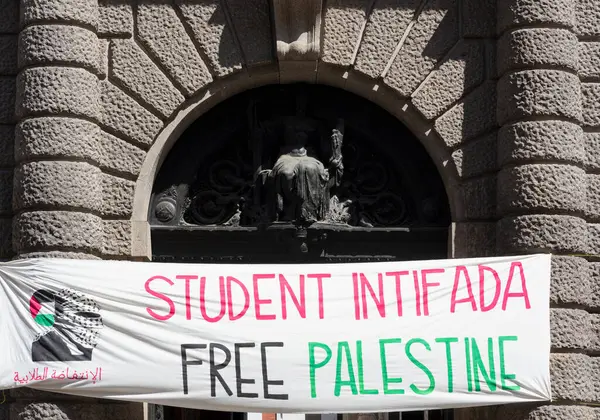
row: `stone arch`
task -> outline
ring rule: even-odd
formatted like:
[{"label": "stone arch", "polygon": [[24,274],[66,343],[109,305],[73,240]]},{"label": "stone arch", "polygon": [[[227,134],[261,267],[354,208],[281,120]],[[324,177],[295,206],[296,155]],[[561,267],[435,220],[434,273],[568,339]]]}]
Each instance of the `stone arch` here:
[{"label": "stone arch", "polygon": [[[133,201],[132,224],[132,252],[134,257],[149,258],[151,249],[148,219],[148,212],[154,181],[162,163],[180,136],[191,124],[216,105],[237,94],[252,88],[279,83],[277,70],[263,73],[259,81],[233,75],[212,84],[205,95],[200,95],[186,102],[157,136],[155,141],[146,155],[136,182]],[[331,73],[328,77],[324,77],[320,80],[328,86],[341,88],[369,100],[396,118],[408,128],[422,144],[433,162],[445,187],[453,223],[465,217],[459,176],[451,154],[433,128],[432,123],[428,122],[406,102],[402,100],[385,86],[378,89],[371,89],[377,82],[360,74],[336,74],[335,69],[324,68]],[[286,83],[303,82],[302,77],[296,80],[289,78]],[[347,82],[349,75],[352,79],[352,84]]]}]

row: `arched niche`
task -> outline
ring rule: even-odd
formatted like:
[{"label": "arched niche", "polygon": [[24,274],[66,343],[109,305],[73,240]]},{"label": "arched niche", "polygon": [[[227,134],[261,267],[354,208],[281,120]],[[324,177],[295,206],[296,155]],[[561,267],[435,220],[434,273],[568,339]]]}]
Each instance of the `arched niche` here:
[{"label": "arched niche", "polygon": [[[437,169],[419,140],[396,118],[368,100],[341,89],[319,85],[291,84],[265,86],[243,92],[220,103],[202,115],[184,131],[167,155],[156,176],[148,209],[153,259],[158,261],[233,262],[331,262],[442,258],[446,256],[450,211],[444,185]],[[342,202],[361,204],[347,207],[338,215],[311,225],[301,235],[293,223],[249,217],[247,210],[249,197],[256,194],[253,190],[255,175],[262,165],[268,168],[278,156],[284,128],[299,117],[314,122],[311,133],[330,130],[340,118],[344,123],[343,159],[344,173],[334,195]],[[263,134],[256,136],[257,126]]]}]

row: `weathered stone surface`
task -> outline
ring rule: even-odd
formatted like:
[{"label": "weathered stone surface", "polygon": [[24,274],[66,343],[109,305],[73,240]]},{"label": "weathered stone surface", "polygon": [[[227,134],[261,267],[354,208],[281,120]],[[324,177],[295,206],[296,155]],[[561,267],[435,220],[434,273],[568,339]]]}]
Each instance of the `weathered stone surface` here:
[{"label": "weathered stone surface", "polygon": [[502,32],[510,27],[526,26],[539,24],[540,25],[572,27],[575,23],[575,0],[502,0],[497,10],[498,20],[498,31]]},{"label": "weathered stone surface", "polygon": [[135,182],[107,174],[103,174],[102,179],[102,212],[103,216],[114,217],[130,217],[132,210],[134,189],[135,187]]},{"label": "weathered stone surface", "polygon": [[469,94],[453,107],[435,121],[434,128],[442,138],[447,146],[451,147],[455,147],[463,142],[477,137],[497,127],[496,116],[496,83],[492,81],[488,81]]},{"label": "weathered stone surface", "polygon": [[578,63],[577,56],[578,40],[575,34],[566,29],[546,28],[528,28],[507,32],[498,40],[498,70],[500,75],[510,70],[544,67],[568,68],[577,71]]},{"label": "weathered stone surface", "polygon": [[436,65],[450,50],[456,43],[459,38],[457,0],[435,0],[427,3],[418,20],[410,32],[384,80],[389,86],[393,88],[400,94],[409,97]]},{"label": "weathered stone surface", "polygon": [[560,161],[578,163],[582,163],[586,156],[582,129],[578,124],[562,121],[523,121],[505,125],[500,128],[498,140],[498,159],[501,166],[510,163],[530,161]]},{"label": "weathered stone surface", "polygon": [[69,401],[61,401],[63,402],[45,403],[19,403],[11,404],[10,408],[11,414],[11,419],[34,420],[66,420],[75,419],[100,420],[108,418],[116,419],[143,420],[143,411],[142,404],[128,403],[113,403],[93,404],[77,403]]},{"label": "weathered stone surface", "polygon": [[190,2],[183,0],[176,0],[176,3],[180,9],[185,20],[191,29],[197,43],[201,47],[203,54],[207,57],[214,72],[219,76],[224,76],[242,69],[242,56],[237,46],[232,30],[227,21],[225,13],[219,0],[207,0],[200,2]]},{"label": "weathered stone surface", "polygon": [[149,112],[118,88],[106,80],[101,83],[101,103],[103,107],[103,112],[100,120],[102,124],[121,134],[126,138],[143,146],[147,147],[153,143],[155,137],[164,124],[160,119]]},{"label": "weathered stone surface", "polygon": [[583,83],[581,86],[581,99],[583,112],[582,125],[590,127],[596,127],[600,126],[600,83]]},{"label": "weathered stone surface", "polygon": [[89,252],[93,254],[100,251],[102,234],[102,221],[99,217],[89,213],[84,213],[64,211],[35,211],[18,214],[14,219],[13,228],[13,239],[14,249],[19,253],[47,250],[75,250],[79,252]]},{"label": "weathered stone surface", "polygon": [[13,0],[0,0],[0,33],[12,33],[16,34],[19,30],[19,1]]},{"label": "weathered stone surface", "polygon": [[586,195],[586,176],[584,170],[575,166],[559,164],[529,164],[525,165],[506,167],[501,170],[498,176],[498,214],[517,214],[543,212],[574,213],[580,213],[584,210]]},{"label": "weathered stone surface", "polygon": [[38,68],[29,68],[22,71],[17,78],[17,116],[24,117],[29,115],[50,114],[69,114],[73,116],[79,116],[96,119],[99,113],[98,92],[98,80],[96,76],[88,71],[80,68],[56,67],[40,67]]},{"label": "weathered stone surface", "polygon": [[68,64],[70,66],[80,66],[96,73],[98,60],[97,35],[89,30],[74,26],[64,25],[34,25],[24,29],[19,38],[19,67],[34,65]]},{"label": "weathered stone surface", "polygon": [[[530,420],[562,420],[567,419],[590,420],[597,420],[597,416],[600,415],[600,409],[586,406],[570,405],[551,405],[538,407],[534,407],[526,405],[516,404],[508,404],[497,408],[494,419],[499,420],[511,419]],[[481,419],[481,417],[477,417],[474,419]]]},{"label": "weathered stone surface", "polygon": [[0,168],[5,167],[12,167],[14,163],[14,153],[15,131],[15,127],[12,125],[0,125]]},{"label": "weathered stone surface", "polygon": [[0,35],[0,75],[16,75],[18,70],[17,66],[18,46],[18,35]]},{"label": "weathered stone surface", "polygon": [[98,20],[98,4],[97,0],[21,0],[21,7],[23,24],[27,25],[33,23],[43,21],[61,21],[96,27]]},{"label": "weathered stone surface", "polygon": [[453,243],[453,254],[455,258],[474,257],[482,257],[495,255],[496,249],[496,224],[492,222],[461,222],[455,224]]},{"label": "weathered stone surface", "polygon": [[0,77],[0,124],[11,124],[15,122],[15,113],[14,115],[16,95],[15,82],[15,77]]},{"label": "weathered stone surface", "polygon": [[96,167],[84,162],[54,161],[25,162],[15,170],[15,188],[14,203],[15,209],[42,208],[52,208],[52,207],[81,209],[99,212],[101,203],[101,171]]},{"label": "weathered stone surface", "polygon": [[376,0],[372,11],[369,17],[363,39],[359,49],[355,67],[358,70],[374,78],[378,78],[382,73],[385,68],[401,38],[413,17],[414,13],[420,2],[417,0],[406,0],[399,2],[396,0]]},{"label": "weathered stone surface", "polygon": [[594,222],[600,222],[600,175],[596,174],[588,174],[586,177],[587,194],[586,195],[586,220]]},{"label": "weathered stone surface", "polygon": [[113,172],[126,174],[134,176],[138,175],[146,155],[145,151],[136,146],[103,131],[100,136],[100,145],[99,150],[100,154],[99,161],[99,165],[101,169],[107,169]]},{"label": "weathered stone surface", "polygon": [[592,286],[592,281],[589,264],[584,258],[577,257],[557,256],[552,256],[551,289],[550,299],[553,304],[565,305],[588,306],[591,304]]},{"label": "weathered stone surface", "polygon": [[483,44],[478,41],[462,41],[450,53],[448,58],[419,89],[413,96],[413,105],[428,119],[432,119],[439,115],[462,97],[464,93],[483,82],[485,72],[484,51]]},{"label": "weathered stone surface", "polygon": [[479,175],[483,173],[492,172],[497,169],[497,133],[495,132],[468,143],[452,153],[452,158],[460,177],[467,178]]},{"label": "weathered stone surface", "polygon": [[490,220],[494,218],[496,214],[496,183],[497,185],[496,176],[488,176],[464,182],[462,186],[464,203],[465,215],[466,220]]},{"label": "weathered stone surface", "polygon": [[497,0],[462,0],[462,29],[464,37],[491,38],[495,37],[496,33],[496,6]]},{"label": "weathered stone surface", "polygon": [[158,2],[149,2],[138,5],[137,22],[140,41],[156,58],[170,75],[181,87],[187,95],[191,95],[212,81],[212,76],[185,30],[183,24],[179,19],[172,5]]},{"label": "weathered stone surface", "polygon": [[371,0],[332,0],[325,3],[326,7],[324,14],[324,22],[322,56],[324,62],[345,66],[351,65],[354,54],[355,48],[360,39],[362,29],[367,17],[367,9]]},{"label": "weathered stone surface", "polygon": [[[589,299],[588,307],[597,311],[600,307],[600,263],[596,262],[590,262],[589,267],[590,283],[591,293],[588,295]],[[585,293],[584,289],[581,293]]]},{"label": "weathered stone surface", "polygon": [[108,61],[110,41],[107,39],[98,39],[98,58],[97,67],[98,77],[101,79],[105,79],[108,74]]},{"label": "weathered stone surface", "polygon": [[255,65],[268,63],[273,61],[273,42],[272,38],[269,0],[226,0],[235,30],[247,65]]},{"label": "weathered stone surface", "polygon": [[509,121],[533,116],[558,117],[572,119],[577,121],[581,120],[580,90],[581,92],[579,79],[576,75],[562,71],[554,70],[530,70],[507,74],[498,81],[498,121],[502,124]]},{"label": "weathered stone surface", "polygon": [[600,224],[596,223],[588,223],[587,227],[588,239],[587,243],[588,247],[586,252],[593,256],[600,256]]},{"label": "weathered stone surface", "polygon": [[576,4],[576,19],[575,30],[579,36],[586,37],[600,36],[600,6],[596,0],[577,0],[573,2]]},{"label": "weathered stone surface", "polygon": [[589,133],[585,133],[583,139],[585,146],[585,165],[588,170],[600,170],[600,133],[593,132]]},{"label": "weathered stone surface", "polygon": [[16,128],[15,153],[17,161],[52,157],[63,158],[71,157],[94,162],[98,162],[98,143],[99,129],[96,124],[85,120],[61,117],[43,117],[23,120]]},{"label": "weathered stone surface", "polygon": [[131,222],[127,220],[110,220],[104,222],[102,254],[109,256],[129,256],[131,253]]},{"label": "weathered stone surface", "polygon": [[128,2],[121,0],[99,0],[98,5],[98,12],[99,16],[98,21],[98,34],[101,36],[108,36],[113,37],[118,36],[127,37],[131,37],[133,33],[133,19],[132,2]]},{"label": "weathered stone surface", "polygon": [[550,315],[551,327],[551,343],[553,349],[562,349],[596,351],[600,350],[597,346],[597,339],[595,333],[595,316],[583,310],[577,309],[551,309]]},{"label": "weathered stone surface", "polygon": [[[45,252],[36,252],[19,254],[16,259],[52,258],[67,259],[90,260],[101,260],[102,258],[98,256],[81,252],[74,252],[52,251]],[[28,388],[18,388],[20,390],[24,390]],[[30,390],[36,393],[39,392],[36,390]],[[45,401],[49,401],[47,398]],[[70,397],[73,398],[78,398],[76,397]]]},{"label": "weathered stone surface", "polygon": [[557,399],[570,401],[591,402],[596,401],[597,395],[595,388],[595,383],[600,379],[597,360],[588,356],[581,354],[552,354],[550,360],[551,383],[553,398]]},{"label": "weathered stone surface", "polygon": [[580,253],[585,253],[588,234],[585,221],[579,217],[556,215],[524,215],[520,216],[503,218],[498,222],[497,229],[498,252],[503,253],[535,252]]},{"label": "weathered stone surface", "polygon": [[184,99],[183,95],[175,88],[164,74],[145,54],[132,40],[115,39],[111,41],[111,49],[110,60],[111,76],[140,100],[147,104],[164,118],[168,118]]},{"label": "weathered stone surface", "polygon": [[600,42],[578,42],[578,54],[579,64],[578,68],[581,81],[596,82],[600,81]]}]

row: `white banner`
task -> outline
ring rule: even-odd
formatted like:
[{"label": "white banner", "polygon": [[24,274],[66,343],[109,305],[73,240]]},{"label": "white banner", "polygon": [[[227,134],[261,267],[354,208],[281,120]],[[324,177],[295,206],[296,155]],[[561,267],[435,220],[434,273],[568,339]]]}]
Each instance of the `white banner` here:
[{"label": "white banner", "polygon": [[113,261],[23,260],[0,264],[0,390],[22,386],[77,395],[224,411],[299,413],[407,411],[549,400],[551,396],[549,368],[550,335],[549,326],[550,255],[534,255],[517,257],[432,261],[310,265],[242,265],[143,263]]}]

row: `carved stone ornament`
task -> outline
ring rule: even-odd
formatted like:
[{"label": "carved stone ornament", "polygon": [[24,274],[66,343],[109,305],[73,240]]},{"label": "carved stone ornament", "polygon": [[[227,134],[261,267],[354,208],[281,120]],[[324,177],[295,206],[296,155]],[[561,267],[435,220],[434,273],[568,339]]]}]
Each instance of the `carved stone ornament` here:
[{"label": "carved stone ornament", "polygon": [[271,0],[274,20],[277,53],[279,61],[294,60],[317,60],[320,49],[321,25],[321,16],[322,0]]}]

